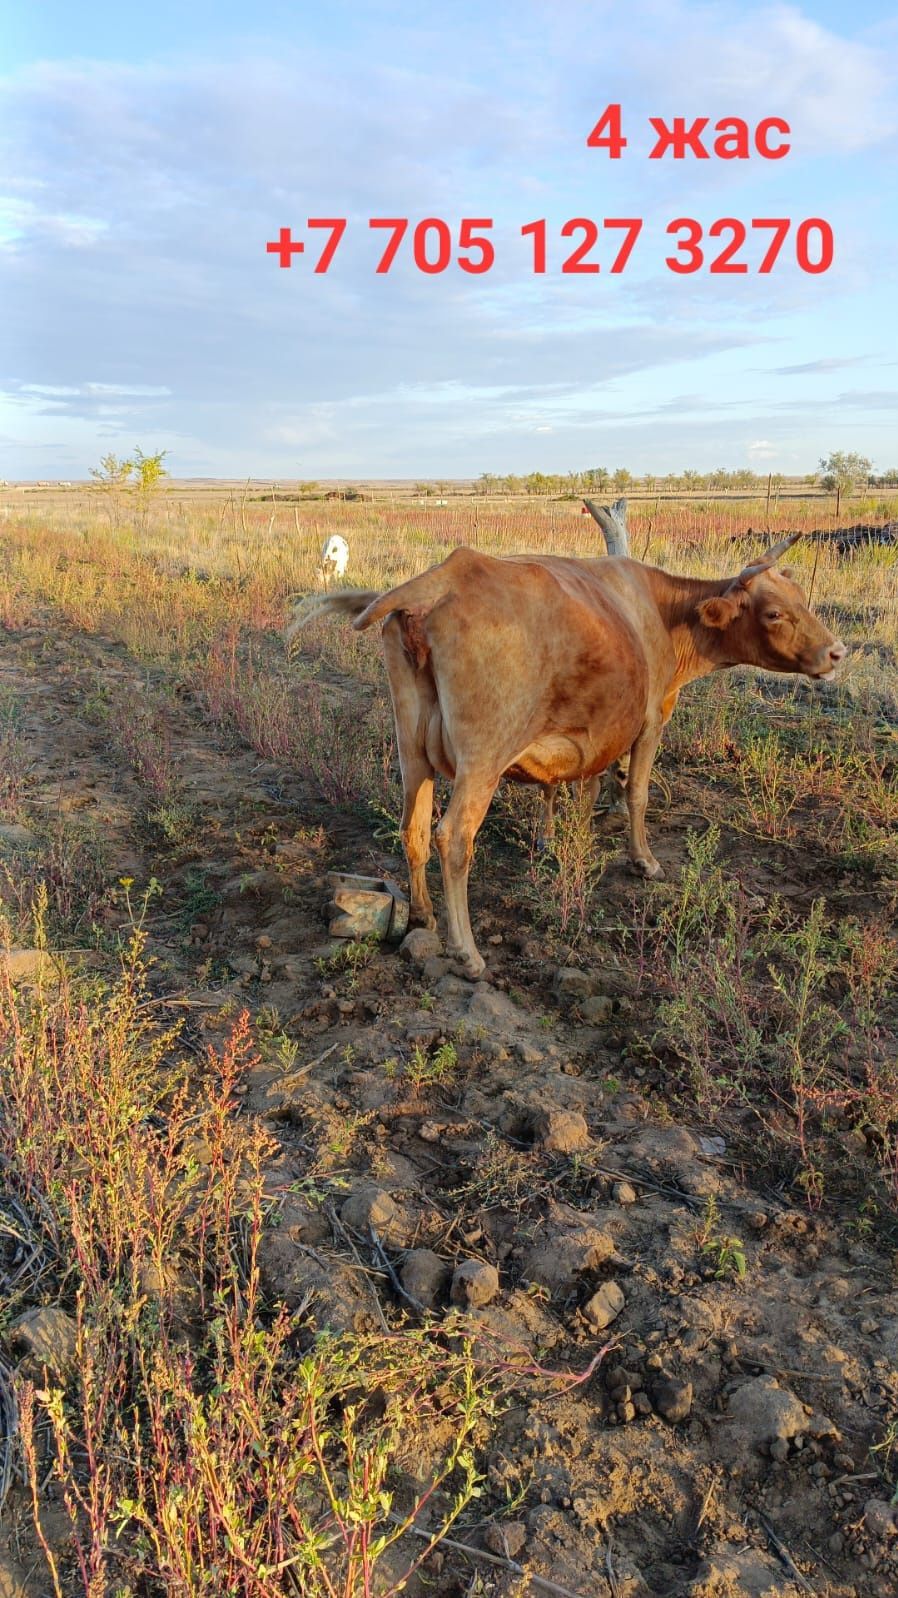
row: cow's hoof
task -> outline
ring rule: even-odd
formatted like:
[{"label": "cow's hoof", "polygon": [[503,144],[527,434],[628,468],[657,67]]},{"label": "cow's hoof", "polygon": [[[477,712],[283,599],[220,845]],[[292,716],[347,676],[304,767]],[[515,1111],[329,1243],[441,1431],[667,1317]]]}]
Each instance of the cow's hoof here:
[{"label": "cow's hoof", "polygon": [[652,857],[631,860],[631,867],[635,873],[646,879],[655,880],[663,879],[664,871],[660,863]]},{"label": "cow's hoof", "polygon": [[437,921],[435,916],[432,912],[420,911],[415,911],[414,909],[410,911],[409,920],[409,929],[422,928],[428,931],[437,931]]},{"label": "cow's hoof", "polygon": [[449,948],[447,954],[452,963],[452,972],[472,982],[484,979],[486,969],[486,963],[480,955],[469,956],[460,950]]}]

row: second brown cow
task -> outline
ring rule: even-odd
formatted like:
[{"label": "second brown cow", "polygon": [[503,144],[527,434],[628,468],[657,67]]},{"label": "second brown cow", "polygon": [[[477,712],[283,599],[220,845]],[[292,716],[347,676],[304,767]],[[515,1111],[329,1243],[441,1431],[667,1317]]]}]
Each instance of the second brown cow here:
[{"label": "second brown cow", "polygon": [[434,777],[440,772],[454,783],[451,800],[436,830],[445,893],[449,952],[472,979],[485,970],[470,927],[467,888],[475,838],[501,778],[550,786],[595,777],[628,752],[629,859],[646,878],[661,874],[644,830],[649,778],[661,733],[685,684],[716,670],[741,663],[826,680],[847,651],[812,613],[791,574],[774,567],[790,538],[733,577],[713,581],[678,577],[628,559],[579,559],[551,556],[496,558],[461,547],[436,567],[386,593],[332,593],[310,612],[352,615],[357,630],[381,620],[404,789],[402,836],[409,869],[412,925],[436,926],[426,876],[431,840]]}]

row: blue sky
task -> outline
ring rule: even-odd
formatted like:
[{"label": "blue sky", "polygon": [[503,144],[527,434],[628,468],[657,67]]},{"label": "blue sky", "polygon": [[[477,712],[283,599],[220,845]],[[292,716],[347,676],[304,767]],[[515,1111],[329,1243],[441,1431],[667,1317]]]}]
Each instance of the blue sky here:
[{"label": "blue sky", "polygon": [[[0,296],[0,476],[80,478],[105,452],[165,448],[176,476],[419,477],[625,465],[634,471],[746,466],[802,473],[833,448],[860,449],[882,468],[898,465],[897,207],[896,202],[898,12],[869,0],[845,6],[705,1],[459,0],[436,16],[417,3],[155,3],[151,9],[112,3],[0,5]],[[830,272],[810,277],[788,261],[768,275],[677,277],[665,268],[666,224],[676,217],[824,216],[833,226],[837,252]],[[376,276],[370,215],[492,216],[497,265],[485,276],[417,273],[406,244],[389,276]],[[649,116],[786,117],[794,151],[782,162],[649,161]],[[645,228],[624,274],[589,276],[561,276],[555,244],[546,276],[534,276],[520,226],[544,216],[552,233],[573,216],[643,216]],[[327,276],[314,276],[307,261],[281,272],[264,243],[313,215],[347,216],[348,230]],[[629,145],[618,163],[585,146],[586,133],[610,101],[621,102]]]}]

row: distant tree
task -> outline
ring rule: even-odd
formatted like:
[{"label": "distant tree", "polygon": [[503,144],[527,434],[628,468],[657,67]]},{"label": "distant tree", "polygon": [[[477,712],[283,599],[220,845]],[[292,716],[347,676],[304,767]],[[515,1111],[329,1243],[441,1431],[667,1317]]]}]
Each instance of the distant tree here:
[{"label": "distant tree", "polygon": [[614,490],[621,495],[625,494],[634,481],[629,469],[621,467],[614,472],[612,481]]},{"label": "distant tree", "polygon": [[851,491],[854,487],[866,483],[872,472],[872,462],[867,458],[855,453],[837,451],[820,459],[817,474],[821,485],[826,489],[840,494]]},{"label": "distant tree", "polygon": [[112,526],[117,527],[120,521],[124,492],[130,484],[135,464],[133,460],[120,459],[112,452],[102,458],[98,467],[89,468],[89,475],[100,492]]},{"label": "distant tree", "polygon": [[550,491],[549,484],[549,480],[546,475],[540,472],[534,472],[527,475],[524,481],[525,491],[531,495],[537,495],[546,494]]},{"label": "distant tree", "polygon": [[610,482],[610,473],[605,467],[588,469],[583,475],[586,488],[592,493],[601,493],[606,491]]},{"label": "distant tree", "polygon": [[140,529],[146,531],[151,506],[161,486],[162,480],[169,475],[162,463],[168,451],[162,450],[148,456],[137,446],[132,464],[132,480],[130,486],[135,498]]}]

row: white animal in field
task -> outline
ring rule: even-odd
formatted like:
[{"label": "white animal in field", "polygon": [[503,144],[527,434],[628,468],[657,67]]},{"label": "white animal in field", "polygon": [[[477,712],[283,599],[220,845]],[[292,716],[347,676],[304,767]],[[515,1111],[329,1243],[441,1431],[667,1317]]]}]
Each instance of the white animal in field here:
[{"label": "white animal in field", "polygon": [[326,578],[332,575],[342,577],[347,569],[349,558],[349,547],[347,541],[340,535],[332,534],[326,542],[322,550],[322,568]]}]

